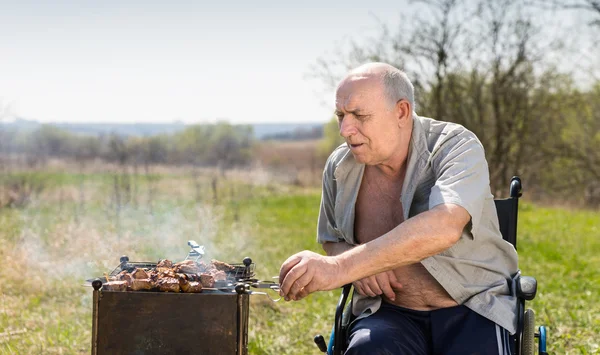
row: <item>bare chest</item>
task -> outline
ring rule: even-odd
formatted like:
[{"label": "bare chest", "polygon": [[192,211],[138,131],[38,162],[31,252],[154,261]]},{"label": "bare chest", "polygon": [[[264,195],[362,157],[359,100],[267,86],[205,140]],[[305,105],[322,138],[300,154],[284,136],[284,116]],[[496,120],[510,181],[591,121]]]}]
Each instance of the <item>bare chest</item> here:
[{"label": "bare chest", "polygon": [[358,195],[355,207],[354,232],[356,241],[362,244],[370,241],[388,232],[403,222],[403,210],[400,196],[401,198],[402,183],[391,183],[387,181],[369,181],[363,179]]},{"label": "bare chest", "polygon": [[[404,221],[401,199],[401,183],[393,184],[384,180],[377,183],[369,183],[363,178],[355,206],[354,232],[356,241],[361,244],[366,243],[383,235],[396,227]],[[388,302],[411,309],[428,310],[453,306],[457,304],[441,286],[419,262],[394,269],[398,281],[403,285],[402,289],[396,291],[395,302],[383,297]]]}]

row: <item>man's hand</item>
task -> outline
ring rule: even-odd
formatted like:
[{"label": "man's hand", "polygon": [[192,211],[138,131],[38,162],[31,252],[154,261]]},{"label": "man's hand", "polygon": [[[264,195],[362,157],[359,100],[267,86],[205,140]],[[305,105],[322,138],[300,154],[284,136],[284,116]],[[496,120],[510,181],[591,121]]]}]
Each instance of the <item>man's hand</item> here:
[{"label": "man's hand", "polygon": [[342,286],[343,282],[340,278],[341,272],[340,267],[335,257],[331,256],[325,256],[309,251],[303,251],[288,258],[283,264],[280,270],[279,281],[280,279],[280,294],[286,301],[293,300],[299,300],[316,291],[331,290],[336,288]]},{"label": "man's hand", "polygon": [[397,279],[396,274],[392,271],[388,271],[367,277],[357,281],[353,282],[353,286],[360,295],[374,297],[382,294],[392,301],[395,301],[395,294],[394,290],[400,289],[402,285]]}]

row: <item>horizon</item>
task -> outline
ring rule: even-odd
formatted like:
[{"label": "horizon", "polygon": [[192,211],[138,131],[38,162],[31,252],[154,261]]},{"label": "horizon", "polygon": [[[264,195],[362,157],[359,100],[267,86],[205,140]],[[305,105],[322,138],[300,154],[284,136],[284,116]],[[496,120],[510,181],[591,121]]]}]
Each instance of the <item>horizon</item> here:
[{"label": "horizon", "polygon": [[66,122],[64,121],[43,121],[21,117],[8,117],[10,118],[0,119],[0,124],[8,124],[21,121],[31,123],[55,125],[134,125],[174,125],[179,124],[187,126],[196,125],[208,124],[227,123],[233,125],[320,125],[328,123],[326,122],[307,122],[293,121],[251,122],[232,122],[226,119],[210,121],[192,122],[186,122],[177,120],[171,121],[157,121],[153,122],[147,121],[131,121],[123,122],[101,121]]}]

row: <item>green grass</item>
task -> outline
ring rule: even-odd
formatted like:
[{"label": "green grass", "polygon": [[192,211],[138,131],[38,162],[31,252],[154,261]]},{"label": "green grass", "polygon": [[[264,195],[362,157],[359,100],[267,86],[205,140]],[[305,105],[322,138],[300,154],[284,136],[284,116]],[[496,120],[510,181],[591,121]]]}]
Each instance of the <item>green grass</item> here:
[{"label": "green grass", "polygon": [[[278,274],[281,263],[291,254],[306,249],[321,251],[315,236],[320,193],[317,189],[307,190],[282,186],[259,187],[236,183],[235,188],[221,191],[221,203],[213,206],[209,187],[204,188],[204,201],[196,201],[192,181],[183,177],[158,177],[152,210],[141,200],[135,205],[124,205],[117,216],[110,199],[111,178],[90,179],[85,208],[76,215],[78,199],[65,200],[60,211],[53,200],[39,200],[22,210],[0,209],[0,256],[7,267],[0,268],[0,354],[82,354],[91,352],[91,289],[82,286],[82,279],[111,271],[121,254],[129,254],[132,260],[181,259],[187,252],[187,239],[195,239],[206,246],[212,257],[236,263],[248,255],[256,262],[256,275],[265,281]],[[593,354],[599,351],[597,336],[600,332],[600,217],[597,212],[544,208],[522,203],[519,224],[519,249],[520,267],[525,275],[535,276],[538,281],[538,296],[527,305],[536,311],[537,323],[548,325],[549,351],[555,354]],[[314,294],[299,302],[273,302],[265,296],[252,296],[249,330],[249,354],[319,354],[311,338],[318,333],[329,336],[338,291]],[[147,186],[140,184],[140,196],[144,196]]]},{"label": "green grass", "polygon": [[597,336],[600,332],[600,217],[597,212],[587,211],[570,211],[562,209],[537,208],[527,205],[521,210],[519,224],[519,245],[520,266],[524,274],[534,276],[538,281],[538,296],[529,304],[537,313],[538,323],[548,325],[551,348],[555,353],[568,352],[590,354],[600,352],[600,341]]}]

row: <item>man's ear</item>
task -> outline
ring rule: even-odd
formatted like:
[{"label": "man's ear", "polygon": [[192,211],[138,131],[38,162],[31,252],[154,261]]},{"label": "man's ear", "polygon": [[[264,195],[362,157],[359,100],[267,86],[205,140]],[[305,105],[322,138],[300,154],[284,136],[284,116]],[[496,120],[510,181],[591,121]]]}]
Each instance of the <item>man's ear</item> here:
[{"label": "man's ear", "polygon": [[396,111],[398,123],[398,127],[402,128],[410,124],[410,118],[412,110],[412,108],[410,104],[407,100],[403,99],[400,99],[396,104]]}]

